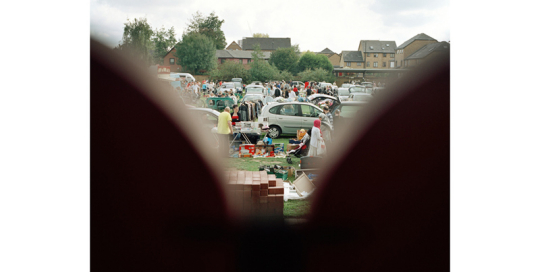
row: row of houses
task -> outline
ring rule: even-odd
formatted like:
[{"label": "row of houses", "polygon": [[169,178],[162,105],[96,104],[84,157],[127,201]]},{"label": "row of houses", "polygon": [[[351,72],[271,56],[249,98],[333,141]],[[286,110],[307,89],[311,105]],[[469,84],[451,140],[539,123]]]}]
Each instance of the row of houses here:
[{"label": "row of houses", "polygon": [[449,53],[449,43],[444,41],[440,42],[424,33],[420,33],[406,41],[397,47],[395,41],[365,40],[361,40],[359,44],[358,49],[353,51],[345,50],[338,54],[327,48],[317,54],[323,54],[327,56],[332,64],[336,68],[367,69],[382,69],[405,68],[412,67],[430,58],[442,53]]},{"label": "row of houses", "polygon": [[[413,67],[426,60],[441,54],[449,54],[449,43],[444,41],[440,42],[424,33],[420,33],[406,41],[397,47],[395,41],[361,40],[357,50],[345,50],[338,54],[327,48],[316,54],[322,54],[328,57],[334,68],[367,69],[385,69],[408,68]],[[252,59],[251,54],[257,43],[263,53],[263,59],[268,60],[272,52],[279,48],[287,48],[291,47],[291,38],[244,38],[238,42],[234,41],[224,50],[216,50],[216,56],[218,64],[223,63],[228,60],[242,63],[247,70]],[[178,63],[178,59],[173,55],[176,51],[174,47],[165,55],[163,64],[171,67],[171,71],[181,71],[181,67]],[[343,76],[340,72],[339,76]]]}]

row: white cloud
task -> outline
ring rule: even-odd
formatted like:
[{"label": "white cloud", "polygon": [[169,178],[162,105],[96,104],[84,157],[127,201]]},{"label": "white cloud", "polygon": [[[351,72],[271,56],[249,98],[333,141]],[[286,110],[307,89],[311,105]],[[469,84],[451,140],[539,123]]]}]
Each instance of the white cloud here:
[{"label": "white cloud", "polygon": [[398,45],[419,33],[424,33],[438,40],[449,40],[449,27],[448,0],[435,1],[419,0],[408,2],[392,0],[378,0],[358,1],[338,0],[331,2],[319,0],[310,1],[306,0],[297,1],[277,0],[272,2],[243,0],[236,1],[232,4],[225,1],[181,1],[163,0],[157,1],[91,0],[91,34],[113,47],[121,40],[124,22],[128,19],[146,17],[153,28],[174,26],[179,38],[189,20],[195,12],[200,11],[206,16],[213,11],[225,22],[222,27],[228,43],[250,36],[254,33],[267,33],[272,37],[290,37],[293,44],[298,44],[302,50],[320,51],[327,47],[336,52],[344,50],[357,50],[360,39],[393,40]]}]

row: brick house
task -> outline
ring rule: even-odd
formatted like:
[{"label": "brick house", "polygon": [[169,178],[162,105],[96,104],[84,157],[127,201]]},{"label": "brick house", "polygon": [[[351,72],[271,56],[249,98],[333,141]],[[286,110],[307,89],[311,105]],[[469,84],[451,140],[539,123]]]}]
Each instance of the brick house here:
[{"label": "brick house", "polygon": [[170,71],[173,72],[181,72],[182,70],[182,66],[178,64],[178,59],[174,55],[176,51],[175,47],[173,47],[164,57],[163,61],[163,65],[172,67],[171,68]]},{"label": "brick house", "polygon": [[274,51],[278,48],[287,48],[291,47],[291,38],[257,38],[247,37],[239,41],[239,46],[245,51],[253,51],[256,44],[260,44],[261,51],[270,52]]},{"label": "brick house", "polygon": [[408,68],[409,67],[413,67],[423,62],[441,55],[450,53],[450,44],[444,41],[442,42],[430,43],[425,45],[413,53],[408,56],[404,61],[404,67]]},{"label": "brick house", "polygon": [[398,47],[396,49],[396,68],[404,67],[404,61],[412,54],[424,46],[428,44],[437,43],[437,40],[423,33],[417,35],[406,41]]},{"label": "brick house", "polygon": [[[216,50],[216,55],[218,63],[218,65],[223,63],[228,60],[237,62],[243,64],[244,68],[249,69],[250,69],[250,65],[252,58],[252,51],[232,50]],[[263,59],[267,61],[269,60],[271,53],[272,52],[262,52],[263,54]]]},{"label": "brick house", "polygon": [[[363,68],[364,66],[364,61],[363,56],[361,51],[342,51],[340,55],[339,66],[339,67],[348,68]],[[339,73],[338,75],[339,77],[344,76],[356,76],[356,73]]]},{"label": "brick house", "polygon": [[361,40],[358,49],[362,54],[364,62],[362,63],[363,67],[362,68],[368,69],[372,68],[377,69],[389,69],[395,67],[395,53],[396,45],[395,41],[366,40]]},{"label": "brick house", "polygon": [[340,58],[341,58],[340,54],[338,54],[332,51],[328,48],[326,48],[320,52],[315,53],[324,55],[328,57],[333,66],[339,66],[340,64]]},{"label": "brick house", "polygon": [[316,53],[317,54],[322,54],[327,56],[328,57],[336,53],[332,51],[328,48],[326,48],[320,52]]}]

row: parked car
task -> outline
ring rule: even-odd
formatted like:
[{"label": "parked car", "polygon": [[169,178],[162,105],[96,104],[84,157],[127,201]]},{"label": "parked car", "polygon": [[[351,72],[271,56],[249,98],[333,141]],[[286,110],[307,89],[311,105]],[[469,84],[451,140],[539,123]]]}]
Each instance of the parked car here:
[{"label": "parked car", "polygon": [[272,102],[262,108],[261,114],[259,117],[259,121],[267,122],[270,128],[268,134],[269,137],[276,138],[283,134],[296,134],[297,130],[304,129],[311,129],[315,120],[318,119],[319,114],[323,113],[322,109],[310,103],[302,102],[286,102],[280,103]]},{"label": "parked car", "polygon": [[355,86],[349,87],[349,91],[350,95],[352,93],[365,93],[366,91],[365,92],[365,87],[363,86],[353,85]]},{"label": "parked car", "polygon": [[229,97],[208,97],[206,103],[208,108],[221,112],[227,107],[232,108],[232,107],[235,103],[234,104],[234,100]]},{"label": "parked car", "polygon": [[303,83],[305,82],[297,81],[292,81],[292,87],[293,89],[295,85],[296,86],[298,90],[304,89],[305,84]]},{"label": "parked car", "polygon": [[351,93],[348,98],[347,101],[360,101],[369,102],[374,97],[370,94],[366,93]]},{"label": "parked car", "polygon": [[245,89],[245,95],[252,94],[260,94],[264,96],[265,96],[266,93],[265,92],[266,89],[263,86],[259,85],[247,85]]},{"label": "parked car", "polygon": [[352,86],[354,84],[348,83],[343,83],[341,87],[342,88],[348,88]]},{"label": "parked car", "polygon": [[248,101],[256,101],[261,100],[263,103],[264,106],[266,103],[265,97],[261,94],[246,94],[240,101],[239,103],[242,103]]},{"label": "parked car", "polygon": [[223,91],[227,91],[227,92],[231,90],[232,89],[233,91],[238,90],[235,88],[237,88],[234,82],[223,82],[221,86],[218,88],[217,89],[217,93],[221,94]]},{"label": "parked car", "polygon": [[344,101],[348,98],[350,94],[349,89],[351,88],[338,88],[337,95],[337,97],[341,100],[339,101]]},{"label": "parked car", "polygon": [[260,81],[253,81],[248,85],[261,85],[262,87],[263,83]]},{"label": "parked car", "polygon": [[336,108],[340,103],[340,102],[339,98],[333,96],[321,94],[314,94],[308,97],[307,98],[308,102],[318,106],[322,103],[323,103],[327,100],[330,100],[330,104],[329,111],[333,113]]},{"label": "parked car", "polygon": [[205,132],[207,128],[209,132],[213,129],[211,128],[217,127],[218,120],[219,116],[219,112],[215,110],[207,108],[196,108],[192,107],[194,108],[188,108],[188,112],[196,121],[197,124],[202,124],[205,128]]}]

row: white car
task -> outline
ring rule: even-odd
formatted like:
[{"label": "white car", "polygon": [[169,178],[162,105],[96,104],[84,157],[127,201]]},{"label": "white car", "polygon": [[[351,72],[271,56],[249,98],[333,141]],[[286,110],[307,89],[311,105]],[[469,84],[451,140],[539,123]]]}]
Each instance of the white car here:
[{"label": "white car", "polygon": [[339,101],[344,101],[349,97],[350,93],[349,88],[345,88],[341,87],[343,88],[338,88],[337,92],[338,98],[341,100]]},{"label": "white car", "polygon": [[303,129],[308,130],[312,128],[314,121],[318,119],[319,114],[323,113],[322,109],[310,103],[304,102],[289,102],[277,103],[273,102],[263,107],[258,121],[268,122],[269,127],[268,136],[272,138],[276,138],[283,134],[296,134],[298,130]]},{"label": "white car", "polygon": [[266,96],[266,90],[263,86],[257,85],[249,85],[245,87],[245,95],[252,94],[259,94],[265,96]]}]

